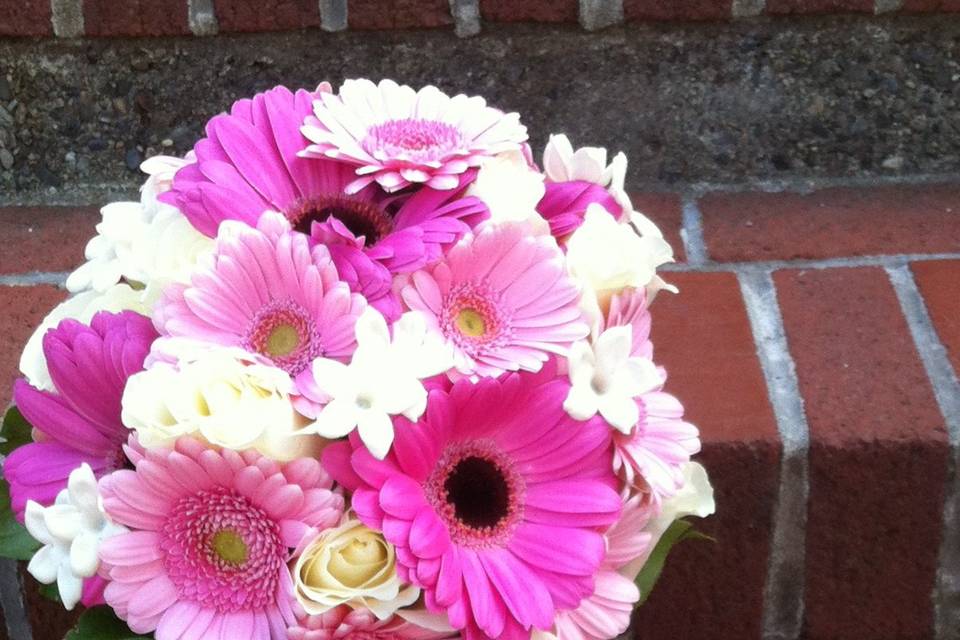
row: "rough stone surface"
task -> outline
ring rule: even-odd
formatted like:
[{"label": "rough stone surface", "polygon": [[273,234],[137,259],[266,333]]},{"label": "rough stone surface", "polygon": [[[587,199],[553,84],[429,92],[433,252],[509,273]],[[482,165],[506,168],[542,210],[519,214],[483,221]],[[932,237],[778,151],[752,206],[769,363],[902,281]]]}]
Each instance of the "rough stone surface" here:
[{"label": "rough stone surface", "polygon": [[522,21],[539,22],[576,22],[578,18],[578,0],[546,0],[526,2],[518,2],[514,0],[479,0],[481,16],[486,20],[501,22],[518,22]]},{"label": "rough stone surface", "polygon": [[83,0],[83,14],[85,31],[87,36],[149,36],[189,34],[186,2],[160,3],[148,0],[127,0],[120,2],[113,0]]},{"label": "rough stone surface", "polygon": [[709,255],[716,261],[787,260],[904,253],[960,252],[960,185],[920,185],[864,188],[860,189],[842,188],[819,191],[807,194],[787,193],[757,193],[709,194],[699,201]]},{"label": "rough stone surface", "polygon": [[930,594],[936,570],[949,451],[943,421],[886,272],[879,268],[780,271],[774,274],[791,354],[794,358],[810,430],[808,522],[806,556],[805,638],[816,640],[851,638],[886,640],[932,637],[933,612]]},{"label": "rough stone surface", "polygon": [[920,262],[911,265],[911,269],[924,300],[935,329],[946,350],[955,372],[960,376],[960,260]]},{"label": "rough stone surface", "polygon": [[52,34],[50,0],[0,0],[0,36],[43,36]]},{"label": "rough stone surface", "polygon": [[736,277],[728,273],[675,273],[670,278],[682,291],[677,297],[665,294],[653,303],[653,337],[658,362],[666,366],[670,375],[665,389],[681,398],[688,410],[686,418],[701,428],[704,451],[699,458],[709,469],[715,485],[718,513],[697,526],[718,539],[717,544],[692,542],[680,547],[670,558],[662,579],[635,621],[638,638],[694,638],[711,628],[710,638],[736,640],[760,637],[764,586],[778,476],[780,443]]},{"label": "rough stone surface", "polygon": [[960,11],[960,0],[904,0],[902,9],[901,10],[906,13],[919,12],[956,12]]},{"label": "rough stone surface", "polygon": [[214,0],[214,6],[221,32],[250,32],[300,29],[310,27],[318,27],[320,23],[319,3],[315,0]]},{"label": "rough stone surface", "polygon": [[84,249],[87,242],[95,233],[94,225],[101,219],[95,207],[54,207],[50,208],[28,207],[0,208],[0,235],[4,242],[4,248],[0,255],[0,274],[20,274],[35,271],[61,272],[71,270],[82,262]]},{"label": "rough stone surface", "polygon": [[[370,34],[314,32],[152,40],[149,49],[138,42],[113,39],[0,43],[0,67],[17,99],[13,128],[1,127],[16,134],[14,170],[0,171],[0,195],[36,201],[50,185],[134,186],[140,177],[126,169],[124,153],[133,146],[148,156],[158,152],[165,137],[175,141],[169,152],[185,153],[201,133],[203,122],[238,98],[276,85],[313,86],[324,77],[336,82],[350,76],[389,77],[418,85],[434,82],[445,90],[480,93],[496,105],[523,113],[538,154],[549,132],[568,132],[576,144],[599,144],[628,153],[631,185],[665,187],[683,182],[742,182],[744,178],[773,179],[953,171],[960,160],[960,64],[960,22],[935,17],[805,20],[784,28],[779,21],[677,25],[665,30],[635,25],[586,34],[577,27],[491,25],[478,38],[460,39],[450,30]],[[882,169],[881,162],[892,155],[904,158],[900,170]],[[76,152],[75,168],[63,162],[67,151]],[[556,73],[561,63],[570,73]]]},{"label": "rough stone surface", "polygon": [[405,29],[442,27],[452,25],[453,21],[450,11],[449,0],[391,0],[387,2],[380,0],[350,0],[348,7],[348,18],[350,29]]},{"label": "rough stone surface", "polygon": [[732,0],[623,0],[625,19],[630,20],[724,20],[732,17]]}]

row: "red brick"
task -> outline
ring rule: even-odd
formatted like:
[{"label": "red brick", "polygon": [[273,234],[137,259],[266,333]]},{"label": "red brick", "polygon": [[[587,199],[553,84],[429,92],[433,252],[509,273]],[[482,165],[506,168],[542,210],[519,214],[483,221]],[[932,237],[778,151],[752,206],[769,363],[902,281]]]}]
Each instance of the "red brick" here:
[{"label": "red brick", "polygon": [[220,29],[224,31],[237,32],[247,32],[289,30],[316,27],[320,25],[319,5],[316,0],[213,0]]},{"label": "red brick", "polygon": [[19,376],[19,361],[21,352],[28,339],[46,315],[67,296],[65,292],[50,285],[40,285],[27,287],[0,286],[0,308],[4,309],[4,313],[0,316],[0,333],[5,337],[0,343],[0,407],[6,407],[10,402],[13,381]]},{"label": "red brick", "polygon": [[645,215],[658,225],[663,233],[665,238],[672,246],[676,260],[680,262],[685,261],[685,251],[680,231],[682,227],[682,200],[678,194],[670,193],[655,193],[646,192],[630,194],[630,198],[635,209]]},{"label": "red brick", "polygon": [[699,203],[709,255],[716,261],[788,260],[888,254],[960,252],[960,185],[927,185],[878,187],[863,189],[841,188],[823,190],[808,194],[788,193],[715,193],[706,195]]},{"label": "red brick", "polygon": [[768,0],[766,4],[766,13],[771,14],[845,13],[874,13],[874,0]]},{"label": "red brick", "polygon": [[448,0],[350,0],[348,15],[349,27],[355,29],[401,29],[442,27],[452,25],[453,21]]},{"label": "red brick", "polygon": [[955,371],[960,373],[960,260],[915,262],[910,266],[918,286],[922,294],[931,319],[939,337],[946,349],[948,357]]},{"label": "red brick", "polygon": [[741,640],[761,637],[763,594],[779,473],[780,443],[737,279],[730,273],[675,273],[669,278],[681,288],[680,295],[661,294],[652,307],[656,358],[671,373],[665,389],[681,398],[687,410],[687,418],[700,427],[704,450],[697,459],[707,467],[715,488],[718,513],[696,524],[718,540],[717,544],[691,542],[681,546],[672,554],[662,578],[645,606],[639,612],[636,623],[637,638],[709,638],[713,640]]},{"label": "red brick", "polygon": [[794,358],[810,430],[808,518],[806,556],[806,639],[868,638],[878,640],[931,637],[933,612],[930,594],[934,587],[949,450],[942,418],[887,275],[879,268],[778,271],[774,276],[791,353]]},{"label": "red brick", "polygon": [[84,28],[87,36],[156,36],[189,34],[187,2],[159,2],[148,0],[127,0],[121,3],[114,0],[83,0]]},{"label": "red brick", "polygon": [[629,21],[638,20],[723,20],[730,19],[732,15],[732,0],[624,0],[623,4],[625,19]]},{"label": "red brick", "polygon": [[50,0],[0,0],[0,36],[41,36],[52,35]]},{"label": "red brick", "polygon": [[529,0],[525,2],[518,2],[514,0],[480,0],[480,10],[482,18],[486,20],[501,22],[518,22],[522,21],[543,22],[578,22],[579,10],[579,4],[577,0]]},{"label": "red brick", "polygon": [[95,225],[100,219],[98,209],[91,207],[12,207],[0,209],[0,235],[5,241],[4,251],[0,252],[0,274],[16,274],[37,271],[59,272],[71,270],[83,262],[84,247],[89,239],[95,235]]}]

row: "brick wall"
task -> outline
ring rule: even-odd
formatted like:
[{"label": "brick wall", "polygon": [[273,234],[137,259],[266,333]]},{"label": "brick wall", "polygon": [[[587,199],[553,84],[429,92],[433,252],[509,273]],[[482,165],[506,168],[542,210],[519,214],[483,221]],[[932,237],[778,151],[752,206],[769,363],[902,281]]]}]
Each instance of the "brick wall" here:
[{"label": "brick wall", "polygon": [[700,21],[805,14],[909,14],[960,11],[960,0],[531,0],[522,2],[507,0],[122,0],[0,0],[0,36],[151,36],[188,34],[211,35],[220,32],[278,31],[320,27],[329,31],[354,29],[455,28],[460,35],[474,35],[481,30],[482,23],[515,22],[580,23],[585,29],[598,29],[626,21]]},{"label": "brick wall", "polygon": [[[635,204],[659,223],[679,255],[666,278],[680,287],[681,295],[662,294],[655,303],[653,334],[658,358],[670,371],[667,389],[682,398],[703,437],[702,462],[709,468],[716,490],[718,513],[701,525],[718,543],[684,543],[672,555],[662,580],[635,622],[637,639],[784,640],[956,640],[960,635],[960,517],[960,485],[956,473],[960,438],[960,184],[917,184],[828,188],[809,192],[636,193]],[[0,233],[9,251],[0,257],[0,332],[0,404],[6,405],[21,345],[45,313],[65,295],[59,284],[78,261],[98,215],[93,207],[0,208]],[[32,621],[34,639],[60,638],[71,617],[33,596],[27,616],[8,595],[0,598],[13,625]],[[27,640],[21,627],[9,637]]]}]

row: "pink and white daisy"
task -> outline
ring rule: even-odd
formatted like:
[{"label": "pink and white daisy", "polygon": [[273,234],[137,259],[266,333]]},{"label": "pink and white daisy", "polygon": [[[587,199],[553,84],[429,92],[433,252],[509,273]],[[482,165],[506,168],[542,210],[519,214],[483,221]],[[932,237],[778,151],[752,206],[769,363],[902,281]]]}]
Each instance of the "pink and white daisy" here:
[{"label": "pink and white daisy", "polygon": [[235,103],[230,113],[216,116],[206,125],[207,136],[195,145],[196,161],[181,168],[174,177],[172,188],[159,196],[159,200],[178,207],[200,232],[214,238],[221,222],[236,219],[254,228],[265,210],[281,211],[297,231],[315,235],[315,240],[328,244],[341,278],[389,317],[398,308],[390,291],[391,274],[416,270],[441,256],[443,247],[454,242],[487,216],[486,206],[475,197],[460,198],[470,175],[451,176],[454,182],[443,191],[425,188],[412,197],[390,195],[376,185],[347,194],[344,189],[356,179],[353,165],[326,159],[322,160],[297,157],[308,142],[299,131],[305,117],[311,113],[313,101],[329,90],[329,84],[313,92],[279,87]]},{"label": "pink and white daisy", "polygon": [[573,609],[594,590],[594,578],[606,552],[601,530],[616,521],[622,507],[610,461],[610,431],[601,419],[575,423],[560,407],[567,388],[562,380],[522,373],[472,382],[464,377],[448,391],[431,391],[426,416],[415,424],[397,417],[396,439],[388,457],[376,461],[356,436],[325,449],[322,463],[342,485],[353,491],[352,506],[365,525],[383,532],[386,539],[396,547],[400,577],[424,589],[426,606],[433,612],[446,612],[452,627],[463,630],[467,638],[527,638],[532,628],[550,629],[558,609]]},{"label": "pink and white daisy", "polygon": [[414,273],[402,292],[403,301],[412,309],[422,311],[435,329],[443,335],[455,350],[455,368],[463,375],[495,376],[505,371],[538,371],[551,353],[565,355],[570,344],[589,333],[578,306],[579,289],[566,274],[562,254],[551,236],[531,236],[521,225],[490,225],[450,249],[445,259],[431,268]]},{"label": "pink and white daisy", "polygon": [[608,640],[624,633],[629,626],[632,612],[641,595],[631,575],[624,575],[623,568],[639,558],[646,558],[656,541],[651,533],[645,530],[653,513],[641,496],[635,496],[624,503],[622,517],[605,533],[607,552],[597,576],[594,592],[575,609],[558,612],[553,636],[559,640]]},{"label": "pink and white daisy", "polygon": [[287,640],[287,627],[296,621],[292,606],[292,581],[287,565],[291,550],[321,530],[336,525],[343,511],[343,498],[331,490],[332,482],[315,459],[304,458],[282,466],[251,451],[214,450],[189,437],[179,439],[174,450],[154,449],[132,455],[137,469],[117,471],[99,483],[107,515],[134,531],[114,537],[101,550],[102,572],[110,581],[104,594],[108,604],[137,633],[155,632],[156,640],[200,640],[206,638],[247,638]]},{"label": "pink and white daisy", "polygon": [[440,640],[444,638],[452,638],[458,635],[453,630],[439,631],[421,626],[405,618],[425,619],[434,617],[423,611],[406,610],[383,620],[378,619],[371,611],[363,609],[354,609],[347,605],[342,605],[321,614],[309,615],[295,603],[296,623],[288,628],[288,640]]},{"label": "pink and white daisy", "polygon": [[190,285],[175,285],[168,288],[156,309],[155,324],[162,334],[175,338],[185,338],[209,344],[239,347],[260,356],[270,364],[287,372],[298,386],[309,384],[312,374],[310,365],[318,356],[348,361],[355,348],[355,325],[367,302],[340,280],[327,248],[321,244],[310,248],[308,238],[291,230],[290,225],[281,214],[269,212],[262,216],[256,229],[234,222],[221,226],[212,260],[193,274]]},{"label": "pink and white daisy", "polygon": [[458,176],[472,167],[479,166],[483,158],[506,151],[519,150],[527,138],[527,132],[516,113],[507,114],[488,106],[482,97],[462,95],[448,96],[432,85],[418,90],[383,79],[378,85],[366,79],[346,80],[337,94],[322,91],[314,104],[314,117],[308,117],[302,131],[313,143],[300,154],[307,157],[332,158],[355,165],[357,177],[347,188],[348,193],[355,193],[375,181],[387,191],[394,192],[413,184],[423,184],[441,190],[455,189],[459,184]]},{"label": "pink and white daisy", "polygon": [[660,390],[656,390],[637,397],[636,401],[640,418],[630,433],[614,433],[614,467],[624,478],[628,484],[650,492],[655,501],[674,495],[684,484],[683,468],[693,455],[700,451],[700,442],[698,428],[683,420],[684,408],[677,398]]}]

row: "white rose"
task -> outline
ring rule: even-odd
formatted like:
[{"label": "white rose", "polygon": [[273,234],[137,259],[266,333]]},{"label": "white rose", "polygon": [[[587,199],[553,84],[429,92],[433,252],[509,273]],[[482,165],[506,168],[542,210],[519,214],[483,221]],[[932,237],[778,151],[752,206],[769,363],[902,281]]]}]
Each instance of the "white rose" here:
[{"label": "white rose", "polygon": [[295,563],[293,574],[297,599],[309,615],[317,615],[344,603],[371,610],[379,619],[386,619],[399,608],[412,604],[419,596],[419,589],[410,585],[403,589],[397,573],[395,550],[380,534],[371,530],[357,520],[350,518],[336,528],[325,531],[307,546]]},{"label": "white rose", "polygon": [[513,222],[524,222],[530,224],[536,233],[549,233],[549,225],[535,209],[545,193],[544,176],[531,168],[520,151],[501,153],[484,161],[473,184],[468,188],[466,195],[478,197],[488,206],[490,213],[489,224],[499,224]]},{"label": "white rose", "polygon": [[651,519],[644,529],[652,535],[647,552],[621,569],[621,573],[632,579],[638,575],[647,559],[649,552],[653,550],[663,533],[678,519],[690,516],[703,518],[715,513],[714,492],[705,468],[697,462],[690,461],[683,465],[684,485],[676,494],[664,501],[657,516]]},{"label": "white rose", "polygon": [[282,370],[254,361],[252,356],[238,349],[224,348],[207,348],[198,351],[192,359],[184,360],[177,365],[160,363],[129,378],[122,399],[122,422],[137,432],[140,442],[145,447],[166,446],[182,435],[190,434],[201,437],[213,445],[238,450],[253,448],[274,459],[285,461],[315,453],[322,442],[318,437],[297,434],[299,419],[292,406],[290,396],[292,384],[288,375]]},{"label": "white rose", "polygon": [[43,338],[48,331],[54,328],[64,319],[71,318],[87,324],[98,311],[107,311],[116,313],[126,310],[132,310],[148,316],[151,311],[142,299],[142,293],[125,284],[116,284],[102,292],[93,290],[85,291],[69,298],[52,310],[44,319],[25,345],[19,364],[20,370],[32,386],[45,391],[54,391],[54,386],[48,370],[42,346]]},{"label": "white rose", "polygon": [[657,277],[656,268],[665,263],[673,261],[672,249],[666,241],[654,235],[640,235],[631,224],[621,224],[599,204],[591,204],[586,211],[584,222],[567,241],[567,261],[568,269],[584,288],[588,311],[593,311],[590,306],[604,310],[611,296],[626,287],[646,288]]}]

